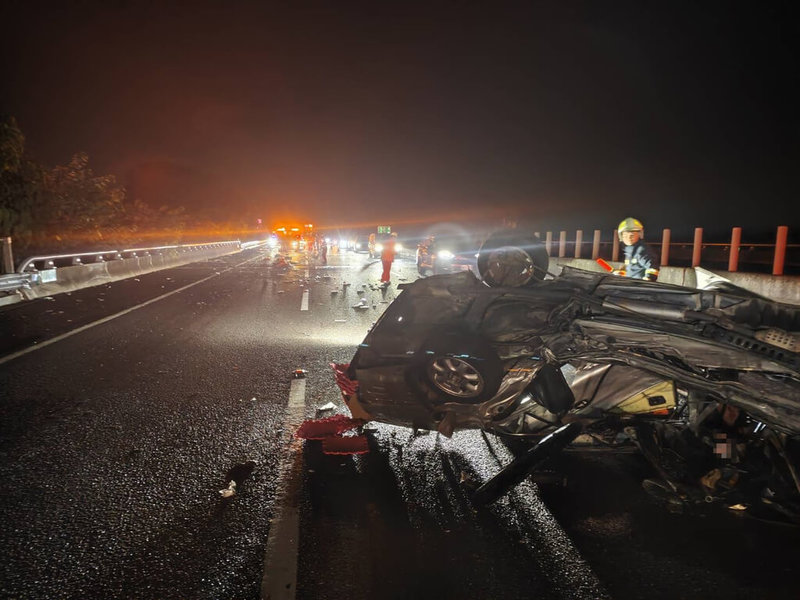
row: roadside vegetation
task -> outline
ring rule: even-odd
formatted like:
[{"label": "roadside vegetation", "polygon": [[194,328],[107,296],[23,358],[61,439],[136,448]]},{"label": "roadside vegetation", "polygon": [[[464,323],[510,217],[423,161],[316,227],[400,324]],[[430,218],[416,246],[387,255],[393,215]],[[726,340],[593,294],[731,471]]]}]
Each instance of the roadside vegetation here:
[{"label": "roadside vegetation", "polygon": [[193,213],[182,206],[153,206],[141,199],[128,197],[125,187],[119,183],[114,175],[101,175],[93,172],[88,154],[78,151],[67,164],[49,168],[39,163],[25,151],[25,137],[14,118],[0,116],[0,237],[12,237],[15,259],[33,255],[199,242],[238,238],[252,232],[245,223],[212,221],[207,215]]}]

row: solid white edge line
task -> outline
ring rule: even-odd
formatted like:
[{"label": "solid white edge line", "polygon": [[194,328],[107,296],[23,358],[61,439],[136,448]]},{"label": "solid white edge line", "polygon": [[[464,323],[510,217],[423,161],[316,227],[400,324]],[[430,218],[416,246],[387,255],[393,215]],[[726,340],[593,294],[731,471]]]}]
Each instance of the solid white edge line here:
[{"label": "solid white edge line", "polygon": [[[280,468],[274,505],[274,514],[269,530],[264,559],[264,567],[261,588],[261,600],[294,600],[296,593],[300,514],[299,506],[300,496],[299,490],[303,462],[302,441],[292,436]],[[284,421],[284,430],[293,430],[300,425],[305,413],[305,379],[293,379]]]},{"label": "solid white edge line", "polygon": [[205,278],[171,291],[119,312],[82,326],[68,332],[13,353],[0,358],[0,365],[65,339],[101,324],[105,323],[161,300],[197,285],[261,257],[254,257]]}]

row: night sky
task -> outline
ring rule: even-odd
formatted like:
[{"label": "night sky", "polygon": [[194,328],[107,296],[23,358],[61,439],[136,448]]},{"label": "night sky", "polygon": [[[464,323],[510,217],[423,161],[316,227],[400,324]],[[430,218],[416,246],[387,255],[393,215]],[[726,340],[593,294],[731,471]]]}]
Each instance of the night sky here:
[{"label": "night sky", "polygon": [[396,227],[420,220],[497,220],[510,213],[541,228],[613,228],[626,215],[636,216],[655,229],[700,226],[713,230],[773,231],[778,224],[800,231],[800,63],[800,28],[795,3],[668,1],[418,3],[410,2],[48,2],[4,0],[0,5],[0,113],[15,115],[26,136],[29,154],[46,165],[64,164],[76,151],[86,151],[96,172],[116,174],[132,195],[151,203],[218,208],[228,214],[276,220],[290,218],[326,225],[393,223]]}]

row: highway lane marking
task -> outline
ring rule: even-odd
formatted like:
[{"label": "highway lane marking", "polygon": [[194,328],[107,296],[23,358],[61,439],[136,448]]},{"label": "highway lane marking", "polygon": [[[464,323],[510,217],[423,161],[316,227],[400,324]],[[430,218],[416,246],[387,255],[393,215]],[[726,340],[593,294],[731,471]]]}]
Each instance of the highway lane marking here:
[{"label": "highway lane marking", "polygon": [[202,279],[151,299],[129,308],[87,324],[65,333],[0,358],[0,365],[63,340],[77,334],[94,327],[108,322],[185,290],[195,286],[243,265],[261,258],[261,256],[256,256]]},{"label": "highway lane marking", "polygon": [[304,289],[302,297],[300,310],[303,311],[308,311],[309,309],[309,289]]},{"label": "highway lane marking", "polygon": [[[261,588],[261,600],[294,600],[296,592],[300,513],[299,506],[302,460],[302,441],[292,436],[285,457],[281,464],[278,479],[275,503],[275,512],[268,535]],[[284,420],[284,429],[293,430],[302,422],[305,412],[305,379],[292,379],[289,397]]]}]

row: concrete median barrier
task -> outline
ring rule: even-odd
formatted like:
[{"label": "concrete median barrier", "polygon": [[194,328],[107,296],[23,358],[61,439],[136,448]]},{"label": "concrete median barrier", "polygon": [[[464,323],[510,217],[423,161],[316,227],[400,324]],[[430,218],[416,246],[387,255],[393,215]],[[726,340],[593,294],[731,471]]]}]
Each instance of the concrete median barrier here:
[{"label": "concrete median barrier", "polygon": [[[727,279],[736,285],[776,301],[791,304],[800,304],[800,276],[778,276],[766,274],[747,273],[720,271],[713,271],[713,273]],[[696,274],[693,268],[673,267],[668,266],[660,268],[659,282],[668,283],[694,288],[697,284]],[[595,261],[588,259],[550,258],[550,271],[555,274],[560,273],[562,266],[568,266],[596,272],[606,272]],[[622,263],[610,263],[616,268],[622,267]]]}]

